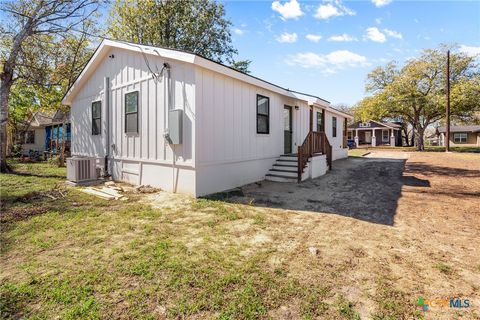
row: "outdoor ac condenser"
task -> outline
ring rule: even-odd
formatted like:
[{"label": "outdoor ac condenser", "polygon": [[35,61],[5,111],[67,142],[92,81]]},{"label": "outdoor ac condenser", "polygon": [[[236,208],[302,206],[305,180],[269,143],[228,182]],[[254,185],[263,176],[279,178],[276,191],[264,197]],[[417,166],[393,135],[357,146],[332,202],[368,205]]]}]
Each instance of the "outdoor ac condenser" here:
[{"label": "outdoor ac condenser", "polygon": [[74,182],[78,182],[95,180],[97,179],[96,166],[96,158],[76,157],[71,158],[67,158],[67,180]]}]

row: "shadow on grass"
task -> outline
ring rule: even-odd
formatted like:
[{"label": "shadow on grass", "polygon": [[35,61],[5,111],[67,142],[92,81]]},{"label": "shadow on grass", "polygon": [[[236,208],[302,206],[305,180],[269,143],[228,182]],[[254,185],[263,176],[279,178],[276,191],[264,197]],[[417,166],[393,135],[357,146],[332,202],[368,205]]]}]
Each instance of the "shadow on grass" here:
[{"label": "shadow on grass", "polygon": [[439,176],[456,177],[460,176],[465,177],[480,178],[480,170],[473,170],[467,169],[446,167],[440,166],[431,165],[420,162],[409,162],[409,172],[421,174],[428,176],[439,175]]}]

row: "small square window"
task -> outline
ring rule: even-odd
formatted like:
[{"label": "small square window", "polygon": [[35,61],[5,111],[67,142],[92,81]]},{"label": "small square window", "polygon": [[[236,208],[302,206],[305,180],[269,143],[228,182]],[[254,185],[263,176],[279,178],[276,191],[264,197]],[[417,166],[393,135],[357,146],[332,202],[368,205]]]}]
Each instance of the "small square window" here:
[{"label": "small square window", "polygon": [[25,132],[25,144],[34,144],[35,142],[35,132],[34,130],[30,130]]}]

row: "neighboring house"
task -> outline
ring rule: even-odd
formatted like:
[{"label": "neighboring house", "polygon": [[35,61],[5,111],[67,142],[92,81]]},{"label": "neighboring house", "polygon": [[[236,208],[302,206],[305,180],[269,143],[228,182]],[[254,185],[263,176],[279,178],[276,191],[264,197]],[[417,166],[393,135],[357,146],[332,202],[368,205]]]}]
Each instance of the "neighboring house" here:
[{"label": "neighboring house", "polygon": [[[453,124],[450,128],[450,146],[480,147],[480,125],[461,125],[457,126]],[[443,126],[437,129],[438,145],[445,146],[446,132],[446,128]]]},{"label": "neighboring house", "polygon": [[[61,110],[57,110],[54,114],[49,114],[41,112],[34,113],[31,118],[27,121],[26,130],[20,131],[17,135],[17,141],[21,146],[21,152],[23,155],[27,155],[33,151],[40,153],[47,151],[54,153],[57,153],[60,149],[65,138],[65,148],[68,153],[70,149],[70,123],[69,114],[65,115]],[[65,124],[65,135],[63,135],[63,127]]]},{"label": "neighboring house", "polygon": [[[346,120],[353,117],[331,107],[329,102],[314,96],[297,93],[191,53],[118,41],[104,40],[64,98],[63,103],[71,107],[72,135],[72,152],[74,156],[93,157],[97,159],[98,166],[118,181],[156,186],[168,191],[179,192],[200,196],[222,191],[265,179],[296,181],[300,170],[301,180],[325,173],[329,154],[332,160],[347,157],[346,140]],[[311,161],[298,171],[299,158],[294,154],[302,145],[302,162],[307,156]],[[310,159],[310,150],[317,155]]]},{"label": "neighboring house", "polygon": [[400,123],[396,122],[381,122],[372,120],[367,122],[356,122],[348,127],[348,140],[354,140],[356,146],[402,146],[402,142],[401,131],[402,127]]}]

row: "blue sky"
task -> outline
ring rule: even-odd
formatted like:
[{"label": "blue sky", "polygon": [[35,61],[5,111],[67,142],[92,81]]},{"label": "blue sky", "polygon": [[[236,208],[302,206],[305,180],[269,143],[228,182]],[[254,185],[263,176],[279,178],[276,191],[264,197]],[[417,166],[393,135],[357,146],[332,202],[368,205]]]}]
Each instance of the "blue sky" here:
[{"label": "blue sky", "polygon": [[304,1],[300,0],[260,1],[247,1],[223,0],[228,18],[233,22],[233,35],[234,45],[239,51],[238,59],[247,59],[252,60],[251,68],[252,74],[285,87],[318,95],[336,104],[340,103],[353,104],[365,96],[364,88],[365,80],[369,71],[392,60],[402,63],[408,59],[419,55],[421,49],[437,47],[441,43],[456,43],[462,46],[461,49],[472,54],[480,52],[480,1],[411,1],[389,0],[359,1]]}]

